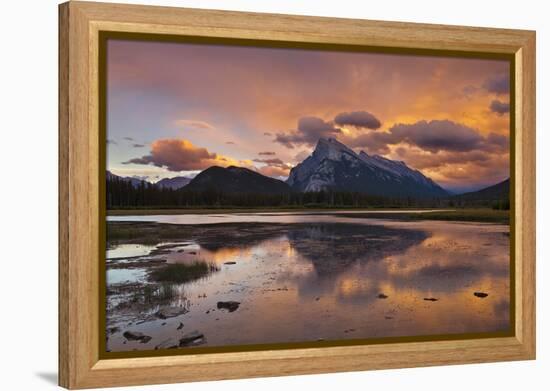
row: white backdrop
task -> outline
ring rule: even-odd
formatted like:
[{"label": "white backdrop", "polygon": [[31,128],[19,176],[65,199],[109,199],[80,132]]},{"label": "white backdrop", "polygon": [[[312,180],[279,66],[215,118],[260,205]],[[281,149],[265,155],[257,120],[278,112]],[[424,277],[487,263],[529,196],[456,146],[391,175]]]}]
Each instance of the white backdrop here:
[{"label": "white backdrop", "polygon": [[[0,280],[2,299],[0,330],[0,359],[3,364],[0,379],[1,388],[6,390],[55,388],[57,372],[57,0],[27,0],[3,2],[1,30],[2,49],[0,94],[2,101],[0,155],[2,172],[1,207],[7,218],[2,220],[2,241],[4,249],[1,259]],[[373,2],[346,0],[330,1],[308,0],[205,0],[201,1],[133,0],[134,3],[311,15],[528,29],[537,29],[537,69],[538,133],[537,137],[538,259],[538,306],[538,361],[440,367],[218,382],[148,387],[157,390],[209,391],[221,388],[225,391],[270,390],[305,388],[311,389],[364,388],[387,390],[396,389],[419,390],[478,390],[547,389],[550,379],[550,350],[548,335],[550,307],[547,302],[550,293],[548,225],[550,188],[549,184],[550,154],[543,152],[550,147],[548,104],[550,62],[548,52],[550,30],[544,1],[462,0],[458,2],[435,1],[381,1]]]}]

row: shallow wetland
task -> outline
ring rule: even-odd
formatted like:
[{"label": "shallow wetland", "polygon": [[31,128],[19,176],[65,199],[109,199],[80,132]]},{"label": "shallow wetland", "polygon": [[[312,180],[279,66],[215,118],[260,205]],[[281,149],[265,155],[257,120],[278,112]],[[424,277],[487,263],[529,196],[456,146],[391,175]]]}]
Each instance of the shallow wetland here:
[{"label": "shallow wetland", "polygon": [[301,342],[505,331],[509,328],[509,228],[507,224],[421,220],[406,220],[365,217],[352,212],[282,213],[225,213],[140,216],[110,216],[108,220],[107,263],[107,350],[120,351]]}]

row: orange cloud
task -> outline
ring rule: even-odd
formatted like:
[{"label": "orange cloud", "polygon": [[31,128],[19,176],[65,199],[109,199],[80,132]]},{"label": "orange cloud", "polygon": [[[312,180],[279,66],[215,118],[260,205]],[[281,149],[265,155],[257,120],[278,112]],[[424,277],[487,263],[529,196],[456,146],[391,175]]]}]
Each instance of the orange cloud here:
[{"label": "orange cloud", "polygon": [[288,176],[290,171],[290,167],[286,167],[272,166],[268,165],[260,168],[257,171],[263,175],[273,177],[286,177]]},{"label": "orange cloud", "polygon": [[267,176],[276,177],[285,177],[289,175],[292,166],[288,164],[283,162],[280,158],[270,158],[266,159],[255,159],[252,161],[264,164],[266,165],[261,167],[257,170],[262,174]]},{"label": "orange cloud", "polygon": [[202,170],[212,166],[219,166],[223,167],[232,166],[250,166],[253,162],[245,160],[238,160],[211,152],[204,148],[194,146],[190,141],[183,139],[159,139],[152,143],[150,154],[141,157],[128,160],[123,164],[130,164],[153,165],[159,167],[163,167],[170,171],[183,171]]}]

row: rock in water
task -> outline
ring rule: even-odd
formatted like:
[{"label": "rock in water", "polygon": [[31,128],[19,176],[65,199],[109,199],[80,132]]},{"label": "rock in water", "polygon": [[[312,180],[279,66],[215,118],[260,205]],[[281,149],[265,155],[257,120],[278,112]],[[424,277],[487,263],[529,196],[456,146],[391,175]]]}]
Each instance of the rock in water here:
[{"label": "rock in water", "polygon": [[196,330],[182,336],[179,341],[179,345],[180,347],[199,344],[204,342],[204,335],[198,331],[197,332]]},{"label": "rock in water", "polygon": [[140,332],[132,331],[127,331],[123,333],[123,335],[127,340],[134,341],[141,341],[141,343],[146,343],[148,342],[153,338]]},{"label": "rock in water", "polygon": [[109,334],[113,334],[119,332],[120,330],[120,328],[115,326],[116,327],[111,327],[107,329],[107,331]]},{"label": "rock in water", "polygon": [[165,319],[174,317],[187,313],[188,311],[186,308],[182,307],[166,307],[161,309],[155,313],[155,316],[160,319]]},{"label": "rock in water", "polygon": [[220,309],[225,309],[229,311],[229,312],[233,312],[237,310],[239,308],[240,302],[232,301],[228,301],[224,302],[220,301],[221,302],[217,302],[217,308]]},{"label": "rock in water", "polygon": [[428,301],[432,301],[434,302],[439,300],[436,298],[431,297],[429,298],[424,298],[423,300]]},{"label": "rock in water", "polygon": [[488,294],[483,292],[474,292],[474,296],[481,298],[484,298],[488,296]]},{"label": "rock in water", "polygon": [[380,299],[384,299],[388,298],[388,296],[382,293],[380,293],[377,297]]},{"label": "rock in water", "polygon": [[179,343],[177,339],[170,338],[161,342],[160,344],[156,345],[154,349],[156,350],[163,349],[174,349],[179,347]]},{"label": "rock in water", "polygon": [[177,330],[181,330],[184,326],[182,322],[180,322],[178,328],[177,326]]}]

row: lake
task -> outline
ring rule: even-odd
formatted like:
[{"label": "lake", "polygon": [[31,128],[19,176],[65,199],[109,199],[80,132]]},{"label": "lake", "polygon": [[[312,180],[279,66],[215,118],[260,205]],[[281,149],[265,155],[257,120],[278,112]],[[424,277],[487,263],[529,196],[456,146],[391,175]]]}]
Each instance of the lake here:
[{"label": "lake", "polygon": [[[360,216],[355,211],[287,213],[188,214],[147,216],[108,216],[107,285],[107,351],[119,351],[201,347],[302,342],[506,331],[510,326],[509,225],[499,224],[438,221],[410,221]],[[151,281],[151,273],[172,264],[194,265],[198,262],[209,265],[208,274],[182,283],[160,283]]]}]

